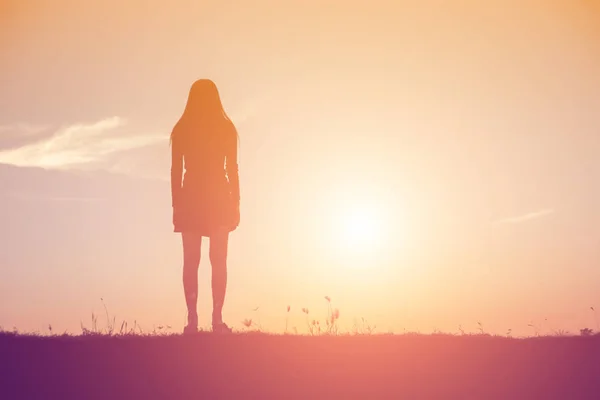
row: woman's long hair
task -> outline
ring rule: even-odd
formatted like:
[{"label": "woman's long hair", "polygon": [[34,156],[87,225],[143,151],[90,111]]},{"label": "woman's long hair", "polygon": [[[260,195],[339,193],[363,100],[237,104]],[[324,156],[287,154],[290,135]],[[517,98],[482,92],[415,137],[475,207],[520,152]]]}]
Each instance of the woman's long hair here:
[{"label": "woman's long hair", "polygon": [[218,89],[213,81],[209,79],[200,79],[194,82],[190,89],[186,105],[183,113],[173,129],[171,135],[170,140],[172,145],[188,145],[196,141],[202,135],[221,135],[233,126],[223,107]]}]

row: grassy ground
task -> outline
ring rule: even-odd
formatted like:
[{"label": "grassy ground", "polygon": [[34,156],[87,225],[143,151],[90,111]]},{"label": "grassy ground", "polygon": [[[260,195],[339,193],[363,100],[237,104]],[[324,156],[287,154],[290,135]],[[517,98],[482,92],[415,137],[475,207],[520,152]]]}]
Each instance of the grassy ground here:
[{"label": "grassy ground", "polygon": [[600,336],[576,337],[542,337],[526,339],[514,339],[481,335],[399,335],[293,336],[250,333],[227,335],[200,334],[193,336],[88,335],[39,337],[5,333],[0,335],[0,399],[337,399],[545,399],[600,399]]}]

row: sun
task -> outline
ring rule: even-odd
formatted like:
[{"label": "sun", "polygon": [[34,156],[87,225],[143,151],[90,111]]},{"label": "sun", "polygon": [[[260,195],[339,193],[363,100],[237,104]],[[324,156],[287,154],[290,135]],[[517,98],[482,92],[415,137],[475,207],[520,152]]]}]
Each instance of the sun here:
[{"label": "sun", "polygon": [[337,247],[341,247],[346,254],[352,255],[370,253],[380,250],[386,236],[385,232],[386,228],[381,209],[375,205],[369,204],[351,204],[339,209],[336,224],[337,228],[334,233],[336,243]]},{"label": "sun", "polygon": [[344,222],[341,234],[343,242],[350,247],[364,245],[373,246],[380,237],[381,225],[380,219],[375,210],[364,207],[354,207],[346,211],[344,217]]},{"label": "sun", "polygon": [[319,218],[314,219],[320,224],[315,236],[319,247],[328,260],[345,268],[355,266],[359,269],[365,268],[370,269],[385,264],[406,245],[406,238],[404,234],[408,228],[408,220],[404,216],[404,203],[396,197],[392,196],[388,187],[374,180],[370,181],[356,179],[351,182],[342,181],[329,188],[319,200]]}]

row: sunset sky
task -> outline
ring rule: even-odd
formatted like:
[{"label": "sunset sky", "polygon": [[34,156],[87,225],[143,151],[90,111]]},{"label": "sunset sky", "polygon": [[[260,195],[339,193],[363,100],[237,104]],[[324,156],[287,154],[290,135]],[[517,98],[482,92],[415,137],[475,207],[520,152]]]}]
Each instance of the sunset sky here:
[{"label": "sunset sky", "polygon": [[[7,329],[80,331],[80,322],[89,327],[91,312],[104,315],[101,297],[117,320],[137,321],[145,329],[168,324],[180,332],[186,316],[181,275],[181,236],[172,232],[168,135],[182,112],[191,83],[198,78],[213,78],[240,136],[241,226],[230,238],[229,283],[223,319],[237,329],[245,317],[260,321],[265,330],[282,332],[288,304],[291,308],[289,326],[305,332],[305,306],[313,319],[325,317],[327,295],[340,310],[341,329],[352,330],[354,319],[365,318],[381,332],[478,330],[478,322],[494,333],[534,334],[533,324],[542,332],[600,327],[600,5],[594,0],[280,1],[0,0],[0,325]],[[208,247],[205,241],[200,271],[199,325],[208,325],[211,306]]]}]

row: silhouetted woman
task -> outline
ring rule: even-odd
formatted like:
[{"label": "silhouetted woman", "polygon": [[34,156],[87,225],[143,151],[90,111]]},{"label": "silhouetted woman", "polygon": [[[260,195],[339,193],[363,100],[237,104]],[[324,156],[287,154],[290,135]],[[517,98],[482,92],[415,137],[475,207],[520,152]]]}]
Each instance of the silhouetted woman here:
[{"label": "silhouetted woman", "polygon": [[227,282],[227,257],[229,233],[237,228],[240,219],[239,208],[240,197],[237,152],[237,132],[235,126],[224,111],[216,85],[211,80],[201,79],[192,84],[184,112],[171,133],[172,162],[171,167],[171,183],[174,231],[182,233],[183,251],[183,284],[188,313],[188,321],[183,333],[192,333],[197,331],[198,319],[197,311],[198,275],[202,237],[208,237],[210,241],[209,257],[212,268],[212,289],[213,301],[212,328],[214,332],[228,332],[232,330],[221,320]]}]

